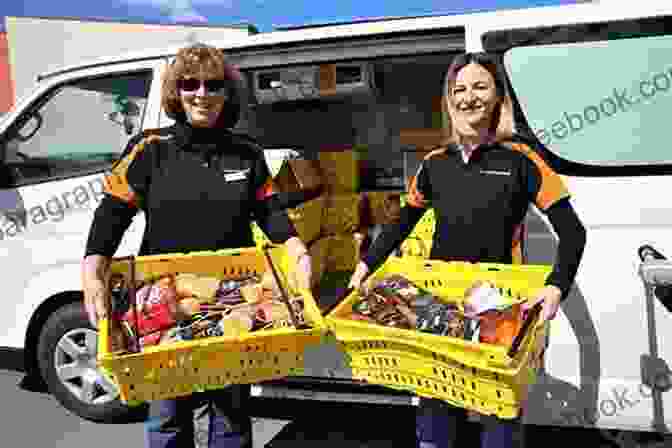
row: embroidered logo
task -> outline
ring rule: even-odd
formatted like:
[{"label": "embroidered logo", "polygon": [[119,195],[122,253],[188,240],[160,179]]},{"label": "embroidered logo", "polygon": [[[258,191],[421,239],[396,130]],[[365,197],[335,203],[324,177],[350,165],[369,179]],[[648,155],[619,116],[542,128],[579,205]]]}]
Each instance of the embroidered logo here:
[{"label": "embroidered logo", "polygon": [[243,180],[247,179],[248,175],[249,175],[250,169],[245,169],[245,170],[230,172],[226,172],[224,173],[224,177],[227,182],[230,182],[239,180]]},{"label": "embroidered logo", "polygon": [[506,176],[510,176],[512,172],[508,171],[496,170],[481,170],[481,173],[484,174],[488,174]]}]

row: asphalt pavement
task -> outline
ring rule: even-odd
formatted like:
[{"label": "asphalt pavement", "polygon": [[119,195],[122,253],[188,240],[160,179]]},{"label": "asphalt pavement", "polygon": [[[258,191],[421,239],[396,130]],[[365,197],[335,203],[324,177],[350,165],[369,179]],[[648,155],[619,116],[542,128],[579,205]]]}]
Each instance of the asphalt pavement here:
[{"label": "asphalt pavement", "polygon": [[[0,447],[8,448],[143,448],[143,423],[118,425],[110,424],[98,424],[84,420],[68,412],[51,395],[23,390],[18,386],[24,374],[12,371],[0,370]],[[264,419],[254,419],[254,448],[262,448],[287,425],[287,421]]]},{"label": "asphalt pavement", "polygon": [[[143,423],[125,424],[98,424],[84,420],[68,412],[49,394],[24,390],[18,386],[24,375],[17,371],[0,370],[0,448],[143,448]],[[401,447],[415,448],[406,440],[400,440],[401,434],[407,435],[413,424],[407,412],[394,416],[388,413],[369,412],[359,413],[354,412],[346,413],[341,412],[336,415],[316,415],[306,423],[260,418],[254,418],[254,448],[315,448],[390,448]],[[528,433],[526,447],[542,446],[552,440],[566,446],[578,445],[594,448],[617,448],[618,444],[600,441],[595,432],[586,430],[575,433],[559,428],[547,429],[533,436]],[[466,440],[459,443],[459,448],[475,448],[479,446],[477,435],[467,428]],[[382,430],[376,434],[370,431],[375,428]]]},{"label": "asphalt pavement", "polygon": [[[82,419],[66,410],[50,394],[27,390],[19,386],[25,375],[19,371],[0,369],[0,448],[142,448],[144,439],[144,423],[114,424],[99,424]],[[253,418],[253,448],[333,448],[413,448],[414,443],[405,437],[413,435],[413,421],[409,419],[408,411],[354,411],[348,409],[329,413],[321,412],[314,416],[307,416],[304,420],[292,422],[284,420]],[[386,421],[384,425],[378,424],[377,420]]]}]

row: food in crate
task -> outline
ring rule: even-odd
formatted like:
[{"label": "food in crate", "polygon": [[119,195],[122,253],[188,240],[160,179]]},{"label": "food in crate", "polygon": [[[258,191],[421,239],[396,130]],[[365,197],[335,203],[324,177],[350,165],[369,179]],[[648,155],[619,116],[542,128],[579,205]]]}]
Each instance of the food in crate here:
[{"label": "food in crate", "polygon": [[[221,336],[235,336],[254,331],[291,326],[293,322],[288,307],[281,299],[281,292],[271,275],[246,276],[235,279],[221,280],[216,278],[194,274],[172,274],[162,276],[136,285],[133,303],[135,308],[130,306],[130,289],[123,287],[123,276],[115,276],[111,281],[112,305],[117,330],[113,343],[116,348],[136,351],[142,348],[184,340]],[[304,324],[303,303],[300,297],[290,297],[289,302],[299,324]]]},{"label": "food in crate", "polygon": [[498,290],[493,283],[484,281],[477,281],[466,291],[464,308],[465,314],[477,320],[479,325],[479,342],[503,345],[510,345],[521,327],[523,318],[519,304],[505,298]]},{"label": "food in crate", "polygon": [[[373,283],[353,305],[351,319],[381,325],[424,332],[444,336],[473,339],[478,329],[478,342],[506,345],[510,344],[520,328],[521,321],[520,310],[517,304],[505,298],[491,282],[477,281],[466,291],[463,298],[441,298],[417,286],[401,275],[395,274],[385,277]],[[462,309],[457,303],[463,303]]]},{"label": "food in crate", "polygon": [[408,329],[412,329],[433,334],[463,337],[465,333],[465,320],[457,305],[448,301],[443,301],[429,292],[420,288],[404,277],[399,275],[390,275],[373,284],[354,305],[351,318],[387,326]]}]

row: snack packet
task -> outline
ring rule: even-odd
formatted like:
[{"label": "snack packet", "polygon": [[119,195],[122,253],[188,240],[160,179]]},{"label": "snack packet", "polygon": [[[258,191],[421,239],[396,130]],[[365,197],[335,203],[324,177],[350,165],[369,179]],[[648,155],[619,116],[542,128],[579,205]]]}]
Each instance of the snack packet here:
[{"label": "snack packet", "polygon": [[247,285],[259,284],[260,280],[257,276],[251,276],[240,279],[222,280],[220,283],[215,295],[218,304],[237,304],[245,302],[245,298],[241,289]]},{"label": "snack packet", "polygon": [[479,321],[479,342],[503,345],[510,345],[522,326],[522,315],[520,306],[521,305],[503,297],[492,283],[479,281],[465,292],[465,314]]},{"label": "snack packet", "polygon": [[[158,282],[144,286],[137,291],[134,304],[136,313],[132,307],[124,314],[123,318],[135,331],[139,337],[143,337],[149,334],[168,329],[175,325],[178,315],[177,294],[174,287],[167,286],[163,286]],[[148,341],[155,339],[149,338]]]}]

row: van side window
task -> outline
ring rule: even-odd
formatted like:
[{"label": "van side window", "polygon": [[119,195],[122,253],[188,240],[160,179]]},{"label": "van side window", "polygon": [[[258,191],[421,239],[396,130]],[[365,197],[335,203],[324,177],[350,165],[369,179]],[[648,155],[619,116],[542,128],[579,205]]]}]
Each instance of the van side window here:
[{"label": "van side window", "polygon": [[601,167],[672,164],[672,155],[667,138],[672,107],[672,62],[670,58],[672,35],[651,37],[633,37],[595,42],[567,43],[513,48],[505,54],[504,61],[516,94],[531,130],[545,147],[557,156],[571,162]]},{"label": "van side window", "polygon": [[83,79],[55,88],[32,109],[13,140],[7,142],[5,150],[5,162],[12,172],[15,184],[24,184],[59,178],[89,174],[105,169],[118,158],[131,136],[142,130],[142,121],[152,78],[152,71],[138,73]]}]

